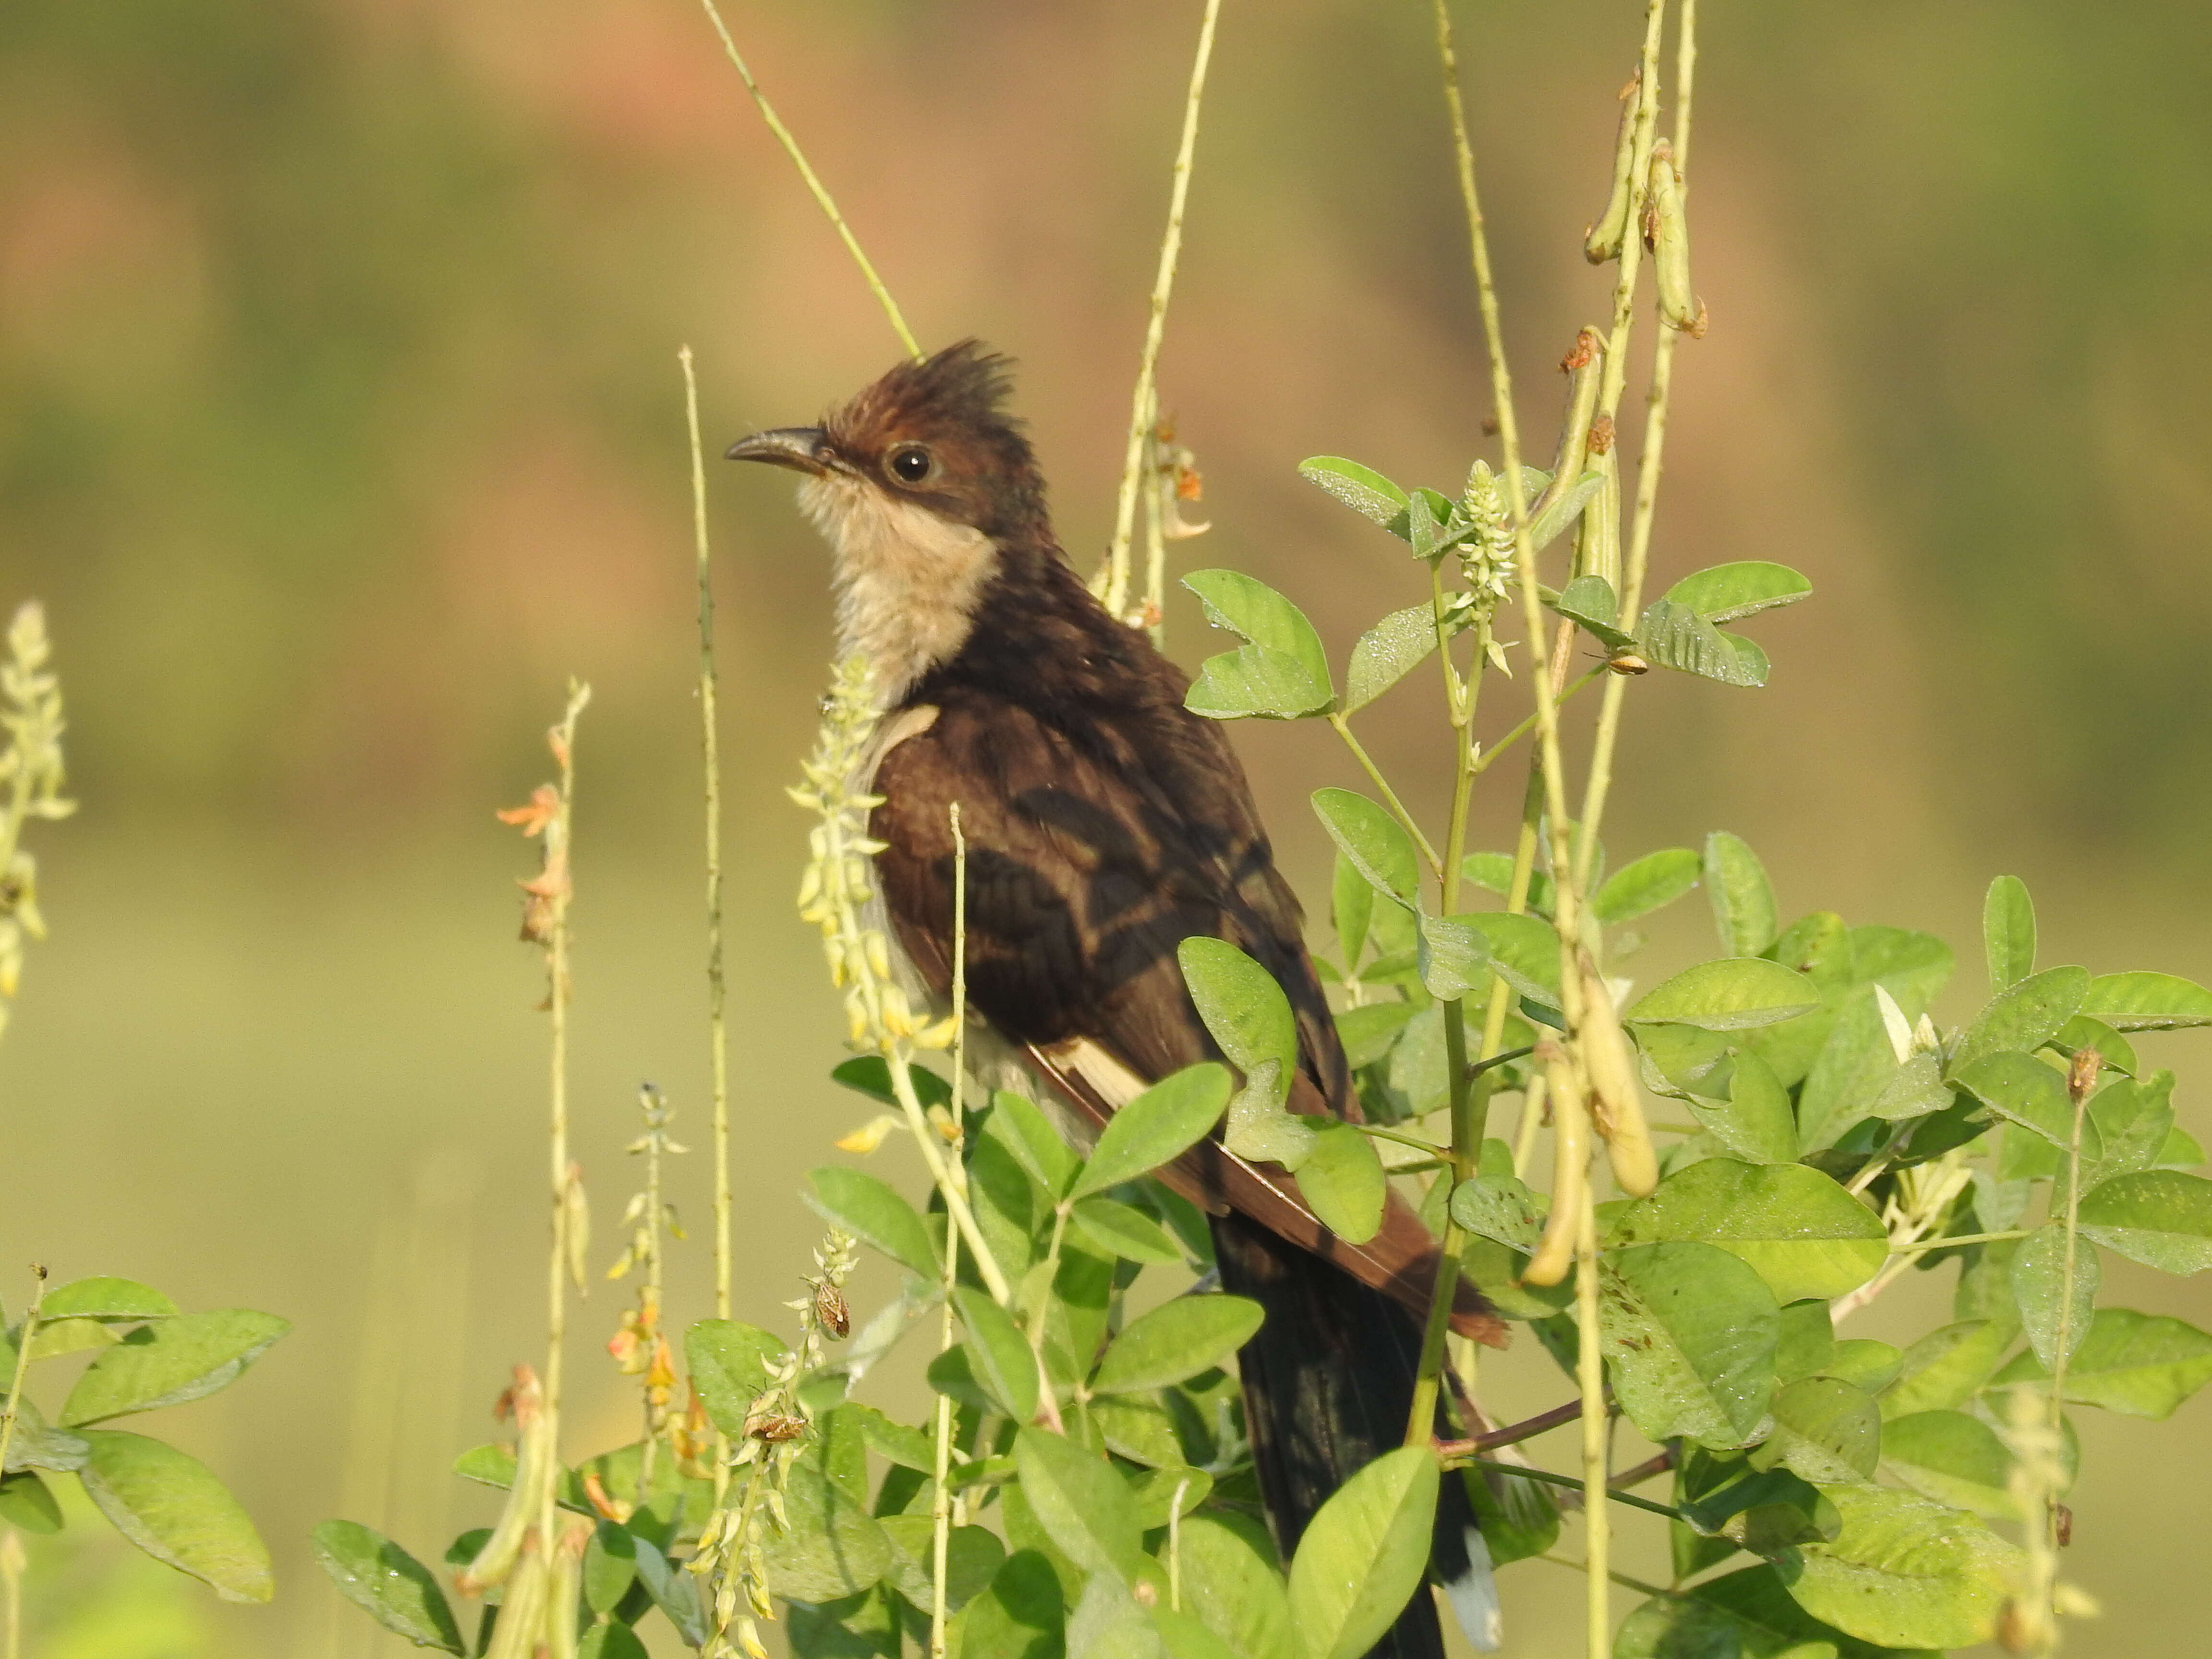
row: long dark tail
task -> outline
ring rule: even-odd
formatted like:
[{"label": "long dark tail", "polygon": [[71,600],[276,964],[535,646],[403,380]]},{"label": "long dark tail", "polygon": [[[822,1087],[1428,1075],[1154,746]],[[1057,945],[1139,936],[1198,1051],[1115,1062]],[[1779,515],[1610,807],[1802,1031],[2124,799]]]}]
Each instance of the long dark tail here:
[{"label": "long dark tail", "polygon": [[[1411,1316],[1388,1297],[1238,1214],[1213,1218],[1212,1233],[1224,1290],[1259,1301],[1267,1314],[1261,1331],[1239,1355],[1247,1419],[1263,1502],[1279,1550],[1286,1563],[1315,1512],[1352,1474],[1403,1441],[1419,1362],[1420,1334]],[[1445,1650],[1435,1599],[1424,1586],[1369,1659],[1443,1659]],[[1447,1476],[1438,1520],[1431,1571],[1443,1583],[1457,1578],[1468,1567],[1467,1531],[1473,1515],[1459,1479]]]}]

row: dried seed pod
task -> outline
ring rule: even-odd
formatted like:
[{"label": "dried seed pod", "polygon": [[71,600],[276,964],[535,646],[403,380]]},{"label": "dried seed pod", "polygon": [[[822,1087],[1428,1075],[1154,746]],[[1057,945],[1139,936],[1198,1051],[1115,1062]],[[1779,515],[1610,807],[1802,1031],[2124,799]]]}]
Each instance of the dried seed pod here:
[{"label": "dried seed pod", "polygon": [[1586,232],[1584,251],[1587,260],[1599,264],[1619,257],[1627,233],[1632,204],[1636,127],[1640,100],[1640,70],[1621,93],[1622,111],[1617,139],[1615,163],[1611,192],[1604,211]]},{"label": "dried seed pod", "polygon": [[1709,322],[1705,307],[1697,301],[1691,283],[1686,214],[1669,143],[1662,140],[1654,147],[1649,176],[1647,240],[1652,248],[1660,312],[1667,325],[1693,337],[1702,337]]},{"label": "dried seed pod", "polygon": [[1628,1195],[1638,1198],[1652,1191],[1659,1181],[1656,1160],[1641,1104],[1634,1060],[1604,981],[1586,957],[1582,963],[1583,1006],[1579,1037],[1582,1064],[1589,1082],[1595,1126],[1605,1143],[1616,1183]]},{"label": "dried seed pod", "polygon": [[1541,1286],[1561,1283],[1573,1261],[1579,1219],[1588,1189],[1589,1139],[1582,1086],[1569,1054],[1558,1042],[1547,1040],[1537,1046],[1536,1055],[1543,1068],[1555,1132],[1555,1166],[1548,1224],[1537,1250],[1522,1275],[1523,1282]]}]

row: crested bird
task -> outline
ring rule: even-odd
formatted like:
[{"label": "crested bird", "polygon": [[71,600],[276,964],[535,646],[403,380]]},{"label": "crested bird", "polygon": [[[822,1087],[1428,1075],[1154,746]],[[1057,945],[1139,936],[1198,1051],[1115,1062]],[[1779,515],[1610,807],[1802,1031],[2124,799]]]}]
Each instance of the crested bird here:
[{"label": "crested bird", "polygon": [[[882,798],[869,818],[888,933],[908,984],[944,1006],[952,973],[955,853],[948,809],[957,803],[968,844],[965,944],[970,1061],[1056,1110],[1079,1145],[1139,1091],[1187,1065],[1221,1056],[1183,983],[1176,948],[1192,935],[1229,940],[1274,975],[1294,1010],[1301,1054],[1290,1109],[1357,1120],[1360,1112],[1291,890],[1278,872],[1244,774],[1219,724],[1185,709],[1188,678],[1136,629],[1111,616],[1073,570],[1051,525],[1045,482],[1020,422],[1007,413],[1009,363],[971,339],[894,368],[813,426],[757,431],[726,454],[799,472],[800,507],[830,544],[840,652],[866,657],[880,713],[865,792]],[[1238,1358],[1249,1433],[1268,1522],[1285,1561],[1320,1504],[1354,1471],[1403,1439],[1437,1251],[1427,1229],[1394,1193],[1379,1233],[1355,1245],[1328,1231],[1280,1167],[1239,1159],[1210,1139],[1161,1176],[1208,1212],[1222,1286],[1261,1304],[1265,1322]],[[1447,1479],[1430,1571],[1469,1624],[1486,1625],[1486,1560],[1460,1481]],[[1444,1649],[1433,1599],[1420,1593],[1373,1652],[1382,1659],[1440,1659]],[[1462,1333],[1499,1342],[1503,1325],[1463,1284],[1451,1318]]]}]

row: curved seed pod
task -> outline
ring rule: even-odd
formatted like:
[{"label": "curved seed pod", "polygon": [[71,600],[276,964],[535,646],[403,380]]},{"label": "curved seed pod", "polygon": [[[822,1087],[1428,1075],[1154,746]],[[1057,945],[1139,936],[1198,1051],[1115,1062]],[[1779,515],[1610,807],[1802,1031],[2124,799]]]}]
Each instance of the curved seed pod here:
[{"label": "curved seed pod", "polygon": [[519,1561],[506,1587],[491,1641],[484,1650],[484,1659],[532,1659],[541,1651],[549,1589],[549,1570],[538,1529],[533,1526],[528,1529]]},{"label": "curved seed pod", "polygon": [[1559,446],[1554,457],[1553,482],[1528,508],[1528,520],[1533,526],[1547,507],[1565,495],[1578,482],[1586,468],[1603,373],[1607,340],[1604,331],[1588,324],[1579,331],[1574,344],[1561,361],[1561,370],[1570,377],[1569,396]]},{"label": "curved seed pod", "polygon": [[1537,1055],[1543,1066],[1555,1127],[1555,1166],[1550,1211],[1546,1232],[1522,1279],[1526,1283],[1546,1287],[1563,1281],[1574,1259],[1580,1217],[1588,1186],[1589,1138],[1582,1089],[1570,1056],[1559,1043],[1548,1041],[1538,1046]]},{"label": "curved seed pod", "polygon": [[542,1387],[529,1365],[517,1365],[514,1371],[514,1383],[507,1395],[520,1433],[516,1470],[507,1502],[490,1536],[467,1567],[456,1577],[455,1586],[464,1595],[474,1595],[507,1580],[535,1535],[532,1523],[539,1513],[553,1454],[550,1426],[544,1415]]},{"label": "curved seed pod", "polygon": [[1693,337],[1702,337],[1709,324],[1705,309],[1696,299],[1691,283],[1686,218],[1679,176],[1673,162],[1671,145],[1663,139],[1654,146],[1650,170],[1646,215],[1646,239],[1652,250],[1660,311],[1663,320],[1670,326]]},{"label": "curved seed pod", "polygon": [[1583,963],[1583,1003],[1580,1042],[1582,1064],[1589,1082],[1595,1127],[1607,1144],[1607,1157],[1617,1184],[1630,1197],[1641,1197],[1655,1188],[1659,1177],[1656,1157],[1640,1101],[1634,1060],[1605,982],[1585,957]]},{"label": "curved seed pod", "polygon": [[1611,193],[1603,213],[1587,230],[1584,248],[1587,260],[1599,264],[1619,257],[1628,230],[1632,192],[1635,141],[1641,78],[1640,70],[1621,94],[1622,108]]},{"label": "curved seed pod", "polygon": [[579,1646],[579,1610],[581,1596],[581,1571],[583,1557],[594,1529],[592,1523],[580,1516],[568,1516],[550,1565],[544,1613],[544,1650],[550,1659],[577,1659]]}]

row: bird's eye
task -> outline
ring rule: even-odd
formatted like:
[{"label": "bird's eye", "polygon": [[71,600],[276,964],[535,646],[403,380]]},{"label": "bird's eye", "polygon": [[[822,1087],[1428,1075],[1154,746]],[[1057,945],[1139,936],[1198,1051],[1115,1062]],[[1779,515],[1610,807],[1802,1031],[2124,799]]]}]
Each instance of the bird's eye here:
[{"label": "bird's eye", "polygon": [[886,465],[892,475],[900,481],[909,485],[918,484],[927,479],[936,468],[933,458],[927,447],[917,444],[905,444],[892,449],[886,459]]}]

